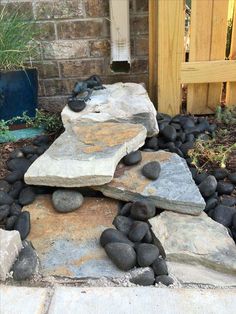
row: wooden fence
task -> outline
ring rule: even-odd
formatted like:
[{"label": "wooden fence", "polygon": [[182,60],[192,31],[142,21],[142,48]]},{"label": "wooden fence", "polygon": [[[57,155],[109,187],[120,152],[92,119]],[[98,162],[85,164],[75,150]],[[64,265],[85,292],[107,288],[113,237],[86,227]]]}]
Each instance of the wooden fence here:
[{"label": "wooden fence", "polygon": [[[149,0],[149,90],[150,96],[154,103],[158,103],[158,111],[167,113],[173,115],[180,113],[182,102],[182,88],[183,84],[187,84],[187,112],[194,114],[205,114],[212,113],[216,106],[220,104],[223,82],[227,82],[226,87],[226,105],[236,105],[236,0],[192,0],[191,9],[190,32],[190,42],[189,61],[185,62],[184,40],[185,32],[185,0]],[[226,46],[228,22],[228,8],[232,1],[234,6],[233,25],[232,36],[229,59],[226,60]]]}]

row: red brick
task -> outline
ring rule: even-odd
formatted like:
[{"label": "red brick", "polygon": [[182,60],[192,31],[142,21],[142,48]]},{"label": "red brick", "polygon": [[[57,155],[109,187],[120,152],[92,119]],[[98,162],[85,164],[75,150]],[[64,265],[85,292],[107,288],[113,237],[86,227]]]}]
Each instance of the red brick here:
[{"label": "red brick", "polygon": [[109,0],[85,0],[85,11],[87,16],[90,17],[107,17],[109,14]]},{"label": "red brick", "polygon": [[97,40],[95,41],[90,41],[90,53],[92,57],[98,57],[109,56],[110,54],[110,42],[107,40]]},{"label": "red brick", "polygon": [[39,78],[41,79],[46,78],[54,78],[59,77],[59,71],[57,62],[47,61],[43,61],[40,63],[34,62],[33,65],[34,66],[37,68],[39,74]]},{"label": "red brick", "polygon": [[42,109],[46,110],[50,112],[61,112],[64,107],[67,103],[67,101],[68,97],[64,96],[58,96],[54,97],[39,97],[38,102],[39,100],[39,108]]},{"label": "red brick", "polygon": [[36,38],[36,39],[41,40],[46,40],[51,41],[55,40],[56,36],[55,35],[55,29],[54,24],[53,22],[50,22],[46,23],[37,23],[36,25],[38,33],[39,32]]},{"label": "red brick", "polygon": [[[136,11],[139,12],[147,12],[148,10],[148,0],[136,0]],[[155,0],[154,0],[152,1],[157,1]]]},{"label": "red brick", "polygon": [[135,17],[131,17],[131,19],[130,30],[131,34],[144,34],[148,33],[148,16],[133,16]]},{"label": "red brick", "polygon": [[136,37],[135,42],[135,54],[138,56],[146,56],[148,55],[149,45],[149,41],[148,37]]},{"label": "red brick", "polygon": [[133,60],[132,58],[131,65],[131,73],[147,73],[148,71],[148,60],[146,59],[138,59],[134,58]]},{"label": "red brick", "polygon": [[76,77],[78,78],[84,76],[88,77],[91,75],[95,74],[100,75],[104,73],[104,64],[103,60],[98,59],[94,60],[95,59],[89,59],[91,60],[86,60],[68,61],[60,62],[61,72],[64,78],[65,77]]},{"label": "red brick", "polygon": [[[0,4],[0,13],[2,10],[4,6],[4,12],[9,14],[11,15],[16,13],[17,11],[19,15],[20,16],[26,19],[24,20],[29,20],[33,19],[33,10],[32,3],[28,2],[22,2],[18,3],[10,2],[10,3]],[[1,3],[1,0],[0,2]]]},{"label": "red brick", "polygon": [[131,56],[134,56],[135,54],[135,40],[136,39],[132,38],[130,40],[130,50]]},{"label": "red brick", "polygon": [[70,80],[72,79],[59,79],[55,80],[49,79],[44,79],[43,82],[45,92],[45,96],[49,96],[66,95],[66,96],[70,95],[77,80],[76,79]]},{"label": "red brick", "polygon": [[61,39],[74,39],[89,38],[93,37],[94,38],[100,37],[104,34],[103,33],[104,24],[102,19],[100,20],[73,21],[61,22],[57,24],[58,34],[58,38]]},{"label": "red brick", "polygon": [[83,0],[68,0],[64,1],[60,0],[56,0],[52,1],[37,1],[35,5],[35,15],[36,19],[41,20],[55,19],[74,18],[78,17],[80,18],[84,16],[84,13]]},{"label": "red brick", "polygon": [[82,58],[87,57],[90,55],[89,44],[87,40],[56,40],[58,41],[48,42],[44,42],[42,43],[43,49],[43,54],[45,59],[57,59],[57,60],[61,59]]}]

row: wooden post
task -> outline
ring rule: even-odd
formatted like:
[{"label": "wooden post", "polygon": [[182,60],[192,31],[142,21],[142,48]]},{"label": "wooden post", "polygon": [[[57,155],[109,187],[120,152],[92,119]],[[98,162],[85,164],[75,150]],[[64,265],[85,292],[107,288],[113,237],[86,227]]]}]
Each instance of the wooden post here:
[{"label": "wooden post", "polygon": [[[191,11],[191,19],[190,42],[190,48],[189,61],[205,61],[210,59],[211,38],[212,18],[213,4],[213,0],[206,0],[200,1],[196,0],[192,0]],[[206,110],[207,101],[208,97],[208,84],[188,84],[187,101],[187,109],[189,113],[196,114],[210,113],[212,110]]]},{"label": "wooden post", "polygon": [[[230,106],[236,105],[236,82],[229,82],[227,83],[226,92],[226,104]],[[231,41],[230,60],[236,60],[236,2],[235,0],[234,11],[233,27]]]},{"label": "wooden post", "polygon": [[182,100],[182,95],[180,79],[180,67],[183,60],[184,62],[184,39],[185,5],[185,1],[181,0],[158,0],[158,70],[157,68],[158,76],[158,111],[174,115],[179,113],[180,111]]},{"label": "wooden post", "polygon": [[[228,4],[228,0],[214,0],[213,4],[212,19],[211,43],[210,57],[209,60],[215,61],[216,60],[224,60],[225,58],[226,43],[227,33],[227,22]],[[223,84],[221,83],[211,83],[208,87],[208,96],[206,106],[210,108],[211,110],[215,111],[216,107],[220,104],[221,97]]]},{"label": "wooden post", "polygon": [[157,1],[155,0],[149,0],[149,95],[151,99],[155,106],[157,105]]}]

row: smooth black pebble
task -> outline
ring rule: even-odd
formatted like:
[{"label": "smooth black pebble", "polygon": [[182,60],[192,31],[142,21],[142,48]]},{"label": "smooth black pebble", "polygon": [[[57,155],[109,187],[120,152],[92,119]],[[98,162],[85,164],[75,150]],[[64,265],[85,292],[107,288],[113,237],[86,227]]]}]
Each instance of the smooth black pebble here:
[{"label": "smooth black pebble", "polygon": [[129,245],[125,243],[112,242],[114,243],[108,243],[104,248],[108,256],[118,268],[122,270],[127,271],[133,268],[136,264],[136,254],[132,246]]},{"label": "smooth black pebble", "polygon": [[123,163],[128,166],[134,165],[139,163],[142,159],[142,156],[140,151],[138,150],[134,152],[132,152],[126,155],[123,159]]},{"label": "smooth black pebble", "polygon": [[15,230],[19,231],[21,238],[21,240],[24,240],[28,235],[30,231],[30,213],[27,211],[23,211],[25,212],[21,212],[16,221],[14,227]]},{"label": "smooth black pebble", "polygon": [[152,161],[144,165],[142,169],[142,174],[147,178],[151,180],[156,180],[159,176],[161,171],[161,167],[160,163],[156,161]]},{"label": "smooth black pebble", "polygon": [[132,246],[134,245],[123,233],[118,230],[110,228],[104,230],[101,235],[100,239],[100,243],[102,247],[104,247],[109,243],[113,243],[117,242],[120,243],[124,243],[128,244]]}]

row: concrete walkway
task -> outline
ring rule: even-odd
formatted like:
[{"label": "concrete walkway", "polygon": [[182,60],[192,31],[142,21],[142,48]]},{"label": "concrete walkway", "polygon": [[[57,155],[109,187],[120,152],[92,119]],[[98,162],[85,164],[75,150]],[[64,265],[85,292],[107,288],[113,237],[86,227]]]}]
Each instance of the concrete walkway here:
[{"label": "concrete walkway", "polygon": [[175,289],[148,287],[134,287],[126,288],[122,287],[86,288],[67,287],[45,288],[17,287],[5,286],[0,286],[0,314],[7,314],[78,314],[147,314],[155,314],[159,313],[168,314],[225,314],[236,313],[236,289],[205,289],[181,288]]}]

